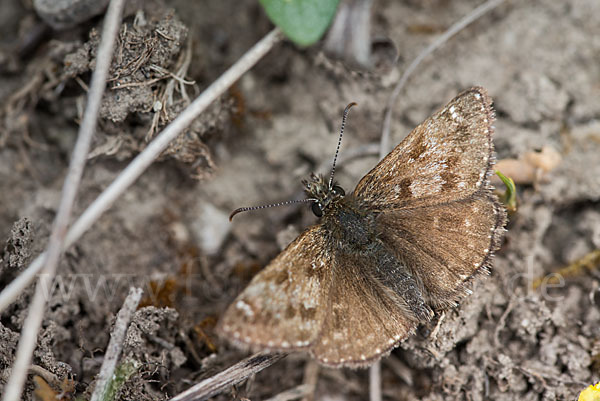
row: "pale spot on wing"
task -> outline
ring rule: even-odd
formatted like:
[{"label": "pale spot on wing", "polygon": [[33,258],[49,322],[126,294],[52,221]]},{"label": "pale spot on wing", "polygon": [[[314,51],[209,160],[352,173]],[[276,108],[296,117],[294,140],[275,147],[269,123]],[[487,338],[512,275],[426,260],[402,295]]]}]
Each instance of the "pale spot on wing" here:
[{"label": "pale spot on wing", "polygon": [[456,113],[454,105],[449,108],[449,110],[451,114],[452,119],[457,120],[459,119],[459,117],[458,113]]},{"label": "pale spot on wing", "polygon": [[433,195],[437,193],[441,192],[443,185],[447,182],[439,175],[435,175],[424,179],[414,179],[409,188],[413,197],[417,198],[429,195]]},{"label": "pale spot on wing", "polygon": [[[490,136],[492,131],[491,124],[494,118],[490,100],[482,88],[475,88],[461,94],[417,127],[381,162],[361,180],[354,193],[366,202],[371,204],[373,209],[393,209],[440,203],[465,198],[474,192],[488,187],[488,176],[493,149]],[[388,185],[381,185],[382,181]]]},{"label": "pale spot on wing", "polygon": [[244,314],[249,317],[252,317],[254,314],[251,307],[247,303],[242,300],[238,300],[236,304],[236,308],[239,310],[243,311]]}]

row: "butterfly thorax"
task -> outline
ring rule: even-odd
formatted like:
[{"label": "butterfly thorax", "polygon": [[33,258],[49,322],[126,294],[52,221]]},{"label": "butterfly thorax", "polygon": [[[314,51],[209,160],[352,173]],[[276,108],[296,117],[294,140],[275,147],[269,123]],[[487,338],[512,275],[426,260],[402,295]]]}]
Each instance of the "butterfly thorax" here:
[{"label": "butterfly thorax", "polygon": [[352,194],[331,204],[328,210],[321,219],[322,224],[326,227],[332,238],[337,244],[337,248],[344,252],[351,253],[370,254],[380,241],[377,240],[376,219],[375,214],[367,211],[361,207]]},{"label": "butterfly thorax", "polygon": [[309,179],[301,181],[305,187],[305,191],[309,198],[314,200],[312,207],[313,213],[318,217],[320,217],[327,212],[330,207],[345,196],[345,192],[336,182],[331,183],[321,174],[315,175],[317,174],[312,173]]},{"label": "butterfly thorax", "polygon": [[375,243],[376,234],[375,227],[375,218],[374,214],[366,212],[364,208],[360,206],[352,195],[346,197],[343,189],[336,183],[331,184],[321,175],[311,174],[310,179],[303,181],[307,195],[314,200],[312,211],[316,216],[321,218],[321,222],[327,229],[332,239],[342,251],[368,253],[371,245]]}]

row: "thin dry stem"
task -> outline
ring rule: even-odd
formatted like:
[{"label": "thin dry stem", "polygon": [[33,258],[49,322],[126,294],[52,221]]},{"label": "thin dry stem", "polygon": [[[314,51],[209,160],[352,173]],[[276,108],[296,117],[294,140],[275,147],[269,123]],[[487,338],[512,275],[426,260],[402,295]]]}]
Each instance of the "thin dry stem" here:
[{"label": "thin dry stem", "polygon": [[400,93],[410,76],[416,69],[421,62],[429,55],[439,48],[453,36],[485,14],[503,3],[506,0],[489,0],[476,8],[470,13],[454,24],[433,42],[422,52],[416,57],[406,69],[393,90],[388,100],[384,114],[380,144],[380,160],[384,157],[391,151],[390,140],[390,131],[393,108]]},{"label": "thin dry stem", "polygon": [[320,367],[316,361],[311,359],[306,363],[304,371],[303,385],[308,387],[307,393],[302,399],[302,401],[314,401],[314,395],[319,377]]},{"label": "thin dry stem", "polygon": [[[152,163],[178,134],[184,130],[187,126],[215,100],[220,96],[236,81],[268,52],[282,37],[277,27],[263,38],[212,84],[149,144],[97,198],[84,212],[72,226],[66,236],[63,249],[67,248],[80,238],[115,201]],[[41,268],[46,254],[42,253],[23,272],[0,293],[0,312],[6,309],[21,293],[26,286],[30,283]]]},{"label": "thin dry stem", "polygon": [[220,393],[226,389],[242,381],[275,363],[286,356],[287,354],[266,354],[259,353],[241,361],[226,370],[211,377],[203,381],[174,397],[169,401],[198,401],[205,400]]},{"label": "thin dry stem", "polygon": [[294,400],[299,399],[310,393],[312,389],[309,385],[302,384],[295,387],[280,393],[275,396],[268,399],[265,401],[290,401]]},{"label": "thin dry stem", "polygon": [[[60,202],[47,248],[42,264],[44,275],[52,282],[62,252],[71,213],[94,131],[112,57],[114,43],[120,24],[124,0],[114,0],[110,3],[106,16],[102,34],[102,40],[99,47],[97,64],[91,82],[87,107],[79,131],[68,173],[63,188]],[[43,318],[46,303],[46,298],[42,282],[43,278],[40,278],[25,321],[23,326],[14,364],[12,368],[11,376],[4,390],[3,401],[17,401],[20,397],[37,339],[37,335]]]},{"label": "thin dry stem", "polygon": [[381,370],[381,361],[379,360],[369,368],[369,401],[382,401],[382,393]]},{"label": "thin dry stem", "polygon": [[134,314],[141,299],[143,291],[141,288],[136,288],[132,287],[118,314],[104,358],[102,366],[98,375],[95,387],[91,397],[89,401],[97,401],[105,399],[108,384],[113,377],[116,366],[122,351],[126,333]]}]

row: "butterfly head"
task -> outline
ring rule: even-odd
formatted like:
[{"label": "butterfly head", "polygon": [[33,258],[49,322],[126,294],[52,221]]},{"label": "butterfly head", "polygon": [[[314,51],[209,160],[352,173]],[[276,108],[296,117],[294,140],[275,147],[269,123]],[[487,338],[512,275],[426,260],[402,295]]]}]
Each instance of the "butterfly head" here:
[{"label": "butterfly head", "polygon": [[330,184],[329,180],[325,179],[323,175],[319,174],[317,175],[313,173],[310,178],[302,181],[302,182],[305,187],[305,191],[309,197],[314,200],[312,207],[312,211],[317,217],[321,217],[328,208],[337,200],[345,196],[345,191],[338,185],[334,182]]}]

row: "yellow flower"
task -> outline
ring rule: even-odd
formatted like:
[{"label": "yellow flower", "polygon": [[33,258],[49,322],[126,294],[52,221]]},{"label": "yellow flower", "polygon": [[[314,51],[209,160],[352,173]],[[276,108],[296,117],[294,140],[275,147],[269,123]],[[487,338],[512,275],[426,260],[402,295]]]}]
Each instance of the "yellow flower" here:
[{"label": "yellow flower", "polygon": [[578,401],[600,401],[600,382],[599,382],[595,385],[591,385],[587,388],[582,391],[579,396]]}]

